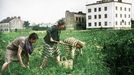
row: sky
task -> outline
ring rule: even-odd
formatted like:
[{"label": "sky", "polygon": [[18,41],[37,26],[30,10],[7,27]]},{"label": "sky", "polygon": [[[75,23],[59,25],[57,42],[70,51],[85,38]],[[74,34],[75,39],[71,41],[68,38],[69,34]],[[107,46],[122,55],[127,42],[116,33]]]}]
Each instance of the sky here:
[{"label": "sky", "polygon": [[[86,10],[86,6],[85,5],[87,4],[94,3],[99,0],[0,0],[0,22],[3,19],[7,18],[5,17],[19,16],[22,18],[20,19],[27,21],[27,20],[31,22],[38,23],[54,23],[58,20],[65,17],[65,11],[68,10],[72,12],[74,12],[83,11],[85,14]],[[133,12],[134,13],[134,5],[132,10]],[[132,0],[132,3],[134,3],[134,0]],[[134,16],[133,14],[133,19],[134,17]],[[124,0],[126,1],[128,0]]]}]

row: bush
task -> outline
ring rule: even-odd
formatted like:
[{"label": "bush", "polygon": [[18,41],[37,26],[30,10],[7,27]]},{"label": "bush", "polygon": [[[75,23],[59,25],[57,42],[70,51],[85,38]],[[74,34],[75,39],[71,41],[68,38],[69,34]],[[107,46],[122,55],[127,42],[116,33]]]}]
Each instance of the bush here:
[{"label": "bush", "polygon": [[5,43],[5,42],[2,38],[3,34],[1,32],[0,34],[0,66],[4,61],[3,62],[4,58],[4,51],[3,50],[5,46],[4,47]]},{"label": "bush", "polygon": [[130,75],[134,74],[134,37],[133,39],[134,35],[134,31],[133,30],[131,31],[115,31],[117,32],[110,34],[114,36],[110,37],[112,36],[109,37],[109,41],[108,41],[104,43],[103,52],[106,54],[105,59],[104,61],[108,64],[106,65],[111,68],[110,74],[111,73],[113,75]]}]

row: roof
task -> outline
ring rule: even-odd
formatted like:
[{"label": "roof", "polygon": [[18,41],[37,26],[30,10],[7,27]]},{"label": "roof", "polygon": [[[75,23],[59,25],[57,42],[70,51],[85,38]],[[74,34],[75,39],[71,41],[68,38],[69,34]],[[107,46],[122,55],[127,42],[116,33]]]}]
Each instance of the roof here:
[{"label": "roof", "polygon": [[16,18],[20,19],[20,17],[15,17],[17,16],[13,17],[7,17],[7,18],[2,20],[1,22],[0,20],[0,23],[8,23],[12,20]]},{"label": "roof", "polygon": [[80,14],[78,15],[82,14],[80,15],[86,15],[86,13],[81,12],[80,10],[78,13],[74,12],[74,14]]},{"label": "roof", "polygon": [[81,12],[83,11],[75,12],[65,11],[73,14],[84,15],[86,15],[86,13]]},{"label": "roof", "polygon": [[85,5],[88,6],[101,4],[109,3],[114,2],[126,4],[133,5],[130,3],[122,2],[114,1],[111,1],[107,2],[98,2],[90,4]]}]

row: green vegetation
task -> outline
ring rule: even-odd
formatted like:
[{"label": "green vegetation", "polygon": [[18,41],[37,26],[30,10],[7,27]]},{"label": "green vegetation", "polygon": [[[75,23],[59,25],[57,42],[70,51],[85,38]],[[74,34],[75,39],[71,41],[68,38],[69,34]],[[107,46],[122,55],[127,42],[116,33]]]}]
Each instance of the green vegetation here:
[{"label": "green vegetation", "polygon": [[[77,57],[74,62],[74,66],[73,70],[68,70],[58,66],[54,60],[50,60],[49,63],[46,68],[42,70],[38,68],[42,60],[43,40],[44,35],[46,34],[45,31],[37,31],[35,32],[39,35],[39,39],[35,46],[34,52],[33,53],[30,58],[30,67],[29,69],[21,68],[20,65],[15,62],[9,66],[9,68],[6,74],[9,75],[65,75],[69,74],[74,75],[121,75],[131,75],[134,73],[133,71],[134,67],[133,64],[134,58],[133,54],[134,46],[134,38],[133,40],[134,34],[134,30],[93,30],[79,31],[75,31],[72,30],[68,31],[62,31],[61,34],[61,38],[62,40],[68,37],[74,37],[81,40],[86,42],[86,44],[83,50],[83,55],[81,56],[77,56]],[[27,33],[27,31],[25,32],[16,32],[6,33],[2,34],[2,38],[1,39],[5,42],[3,47],[0,47],[0,54],[1,52],[0,61],[0,67],[1,67],[3,62],[4,62],[4,53],[6,49],[6,46],[10,41],[19,36],[26,35],[34,31]],[[63,56],[64,56],[64,47],[61,45],[59,45],[61,51]]]},{"label": "green vegetation", "polygon": [[30,27],[29,25],[30,25],[29,21],[24,21],[24,24],[23,24],[26,29]]}]

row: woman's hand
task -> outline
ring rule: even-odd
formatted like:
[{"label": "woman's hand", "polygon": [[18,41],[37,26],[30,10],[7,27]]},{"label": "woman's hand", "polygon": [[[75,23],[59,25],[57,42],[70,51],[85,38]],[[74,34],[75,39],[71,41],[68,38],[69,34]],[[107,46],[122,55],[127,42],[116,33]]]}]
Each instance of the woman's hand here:
[{"label": "woman's hand", "polygon": [[21,64],[21,67],[25,68],[27,67],[23,64]]}]

